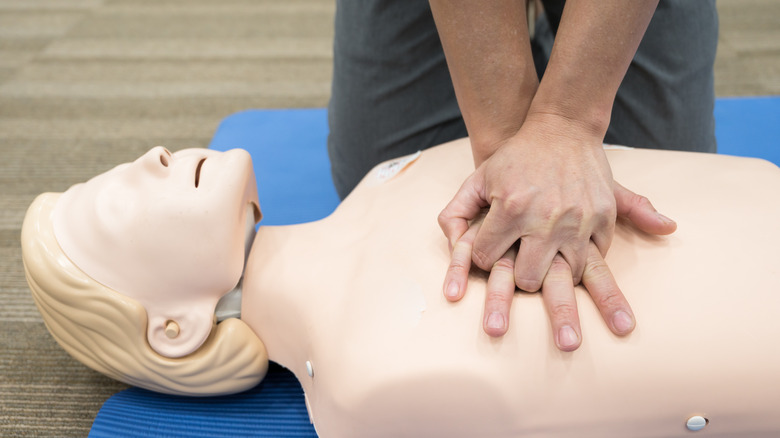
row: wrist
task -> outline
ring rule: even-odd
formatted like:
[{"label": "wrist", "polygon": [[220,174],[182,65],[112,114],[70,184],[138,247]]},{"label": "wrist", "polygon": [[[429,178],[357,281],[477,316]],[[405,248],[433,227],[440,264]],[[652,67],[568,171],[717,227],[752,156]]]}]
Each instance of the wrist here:
[{"label": "wrist", "polygon": [[578,127],[585,131],[602,138],[606,133],[610,122],[612,107],[617,89],[616,85],[591,77],[596,73],[592,71],[584,73],[572,68],[566,68],[546,72],[528,111],[528,117],[544,119],[556,119],[568,126]]},{"label": "wrist", "polygon": [[515,89],[510,93],[506,93],[503,98],[483,107],[491,109],[476,115],[467,108],[462,109],[469,133],[474,161],[477,167],[488,158],[519,131],[525,121],[531,103],[538,87],[538,82],[533,71],[533,76],[529,74],[522,76],[526,79],[517,81],[514,85]]},{"label": "wrist", "polygon": [[597,121],[572,116],[564,112],[541,110],[528,112],[526,121],[518,135],[525,136],[534,136],[541,139],[547,138],[546,142],[552,142],[556,139],[564,138],[575,142],[574,144],[597,146],[601,148],[608,123],[608,119],[603,125]]},{"label": "wrist", "polygon": [[562,104],[538,104],[534,103],[529,110],[526,119],[526,125],[546,127],[552,132],[569,137],[583,139],[595,139],[601,143],[609,126],[611,114],[611,106],[587,105],[582,106]]}]

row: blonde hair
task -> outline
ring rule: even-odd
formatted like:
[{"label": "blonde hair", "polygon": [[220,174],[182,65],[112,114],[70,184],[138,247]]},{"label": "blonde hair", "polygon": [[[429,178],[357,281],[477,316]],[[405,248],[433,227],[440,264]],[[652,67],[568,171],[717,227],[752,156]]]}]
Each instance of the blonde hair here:
[{"label": "blonde hair", "polygon": [[141,304],[93,280],[70,261],[55,240],[52,223],[52,212],[60,193],[45,193],[38,196],[27,211],[22,230],[22,249],[26,276],[36,304],[49,331],[60,345],[74,358],[91,368],[116,380],[162,393],[185,395],[218,395],[238,392],[252,387],[261,381],[267,371],[268,359],[264,344],[242,320],[232,318],[215,325],[206,341],[196,352],[181,358],[169,358],[161,356],[150,347],[147,340],[147,313]]}]

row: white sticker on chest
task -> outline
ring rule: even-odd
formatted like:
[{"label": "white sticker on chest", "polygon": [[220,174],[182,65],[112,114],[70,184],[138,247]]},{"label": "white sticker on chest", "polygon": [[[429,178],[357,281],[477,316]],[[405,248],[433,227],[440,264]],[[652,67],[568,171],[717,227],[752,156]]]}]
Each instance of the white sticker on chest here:
[{"label": "white sticker on chest", "polygon": [[390,179],[399,173],[418,158],[420,157],[422,151],[419,151],[414,154],[405,156],[386,163],[380,166],[376,174],[378,182],[384,182]]}]

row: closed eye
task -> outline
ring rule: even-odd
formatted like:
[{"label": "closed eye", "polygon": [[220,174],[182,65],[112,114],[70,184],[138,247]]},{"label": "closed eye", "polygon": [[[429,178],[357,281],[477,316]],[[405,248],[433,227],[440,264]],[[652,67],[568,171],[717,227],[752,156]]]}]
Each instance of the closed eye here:
[{"label": "closed eye", "polygon": [[198,163],[196,168],[195,175],[195,187],[197,188],[199,185],[200,174],[202,166],[206,159],[207,158],[202,158]]}]

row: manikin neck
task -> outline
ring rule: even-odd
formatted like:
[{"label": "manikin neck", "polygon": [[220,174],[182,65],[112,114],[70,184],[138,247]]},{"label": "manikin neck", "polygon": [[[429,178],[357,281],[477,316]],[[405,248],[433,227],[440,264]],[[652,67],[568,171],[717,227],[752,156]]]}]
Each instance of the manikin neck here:
[{"label": "manikin neck", "polygon": [[246,211],[244,253],[244,267],[242,274],[234,288],[221,297],[216,306],[215,313],[217,323],[229,318],[241,318],[241,300],[244,274],[246,271],[246,266],[249,255],[256,236],[256,227],[255,220],[257,215],[252,204],[247,206]]},{"label": "manikin neck", "polygon": [[[305,321],[310,321],[322,298],[313,287],[308,286],[307,280],[311,267],[317,260],[317,252],[312,243],[312,236],[316,235],[319,222],[308,224],[260,227],[248,258],[243,278],[236,289],[240,288],[240,315],[266,346],[270,359],[287,367],[293,366],[299,359],[300,350],[309,341]],[[236,300],[235,295],[224,299],[226,303]]]}]

